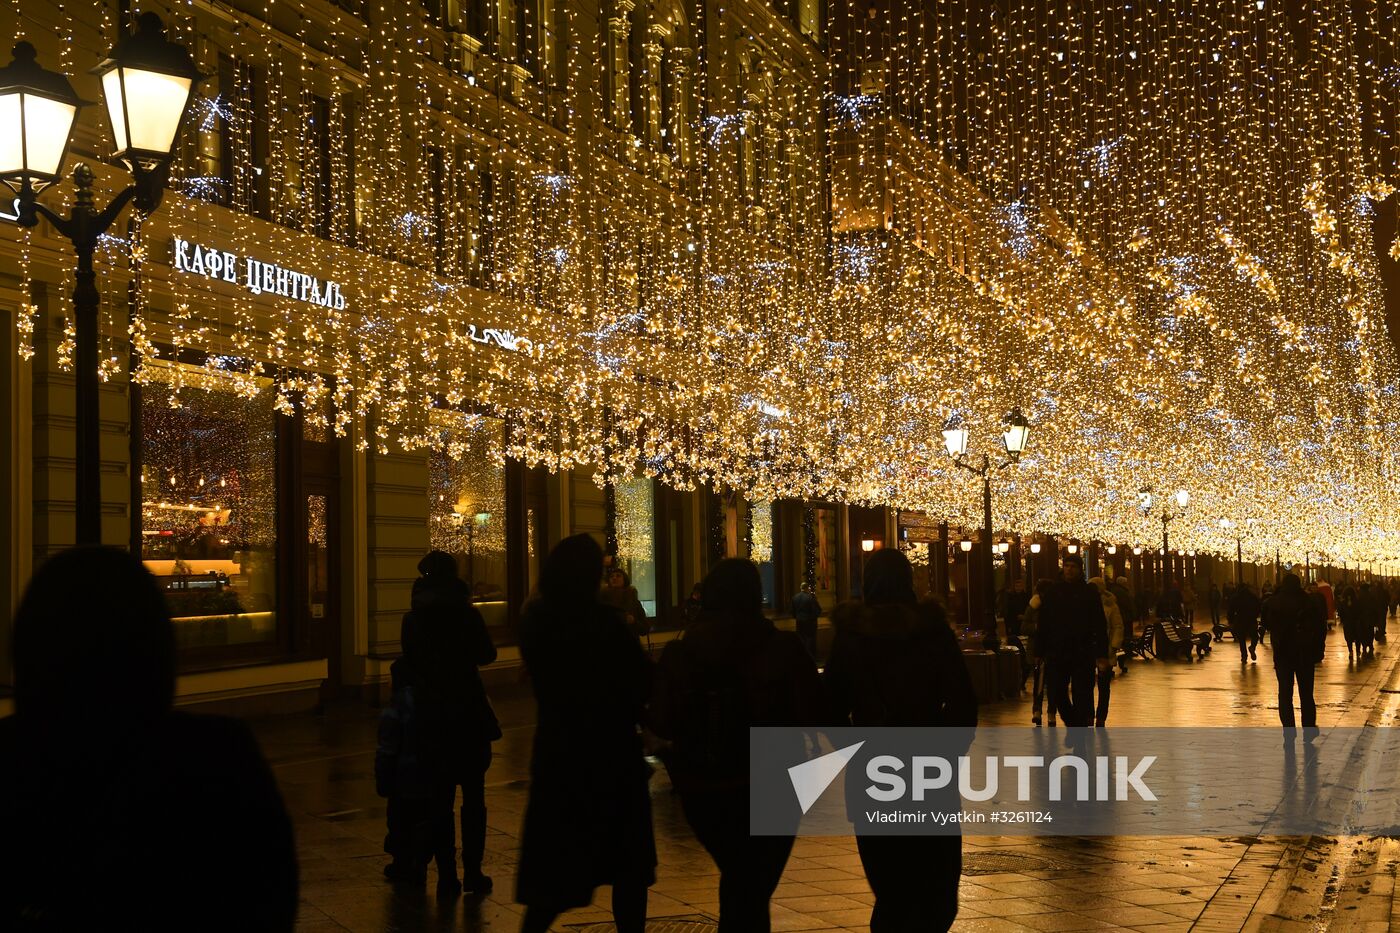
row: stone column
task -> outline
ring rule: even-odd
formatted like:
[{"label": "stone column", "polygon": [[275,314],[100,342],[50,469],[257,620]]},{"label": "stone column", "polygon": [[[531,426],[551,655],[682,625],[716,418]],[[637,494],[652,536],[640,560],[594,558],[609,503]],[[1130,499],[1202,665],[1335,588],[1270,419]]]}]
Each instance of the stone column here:
[{"label": "stone column", "polygon": [[630,107],[630,14],[634,5],[632,0],[617,0],[612,9],[614,14],[607,21],[607,61],[605,67],[609,68],[609,85],[610,98],[606,103],[609,121],[619,129],[630,130],[632,126]]},{"label": "stone column", "polygon": [[663,41],[665,34],[660,24],[652,24],[648,30],[648,40],[643,44],[642,103],[644,110],[641,134],[648,147],[654,150],[660,147],[662,122],[662,104],[661,97],[662,63],[665,51]]}]

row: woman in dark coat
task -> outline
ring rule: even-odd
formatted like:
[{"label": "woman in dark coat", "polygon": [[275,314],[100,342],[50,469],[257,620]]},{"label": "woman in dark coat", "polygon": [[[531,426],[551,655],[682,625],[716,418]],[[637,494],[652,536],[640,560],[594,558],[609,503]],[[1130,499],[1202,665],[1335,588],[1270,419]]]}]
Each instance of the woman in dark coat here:
[{"label": "woman in dark coat", "polygon": [[16,613],[14,628],[15,714],[0,723],[0,930],[25,932],[136,928],[145,931],[292,931],[298,905],[297,862],[291,824],[272,774],[247,726],[235,720],[173,711],[176,647],[169,613],[157,583],[136,558],[115,549],[90,547],[66,551],[52,558],[36,572]]},{"label": "woman in dark coat", "polygon": [[1336,602],[1344,636],[1348,649],[1349,659],[1353,659],[1356,655],[1361,654],[1364,644],[1360,630],[1363,623],[1364,611],[1359,594],[1355,587],[1347,585],[1340,590]]},{"label": "woman in dark coat", "polygon": [[[802,641],[793,633],[780,631],[764,616],[762,582],[756,566],[748,560],[732,558],[720,561],[702,583],[700,617],[680,638],[669,642],[661,657],[658,688],[651,710],[651,726],[658,735],[672,743],[664,758],[688,822],[720,870],[720,933],[765,933],[770,930],[769,901],[779,882],[794,843],[793,836],[750,836],[749,727],[754,726],[794,726],[815,728],[824,725],[828,710],[817,668]],[[796,733],[790,760],[801,760],[805,751],[802,736]]]},{"label": "woman in dark coat", "polygon": [[595,887],[611,884],[614,916],[619,933],[640,933],[645,923],[647,889],[655,880],[656,859],[648,786],[650,767],[644,759],[639,727],[650,688],[650,663],[618,612],[599,603],[603,561],[602,548],[588,535],[574,535],[556,546],[542,567],[538,598],[527,607],[521,627],[520,650],[538,702],[529,799],[524,819],[516,898],[527,907],[521,933],[543,933],[563,910],[590,905]]},{"label": "woman in dark coat", "polygon": [[[403,675],[412,688],[418,728],[421,764],[429,787],[428,810],[432,853],[438,869],[438,894],[454,898],[464,890],[482,895],[492,890],[492,879],[482,872],[486,831],[485,778],[491,759],[491,743],[502,736],[478,669],[495,660],[497,652],[466,583],[458,577],[455,559],[443,551],[432,551],[420,561],[412,593],[411,611],[405,615],[401,636]],[[463,880],[457,878],[453,807],[458,787],[462,789],[463,800],[460,817]]]},{"label": "woman in dark coat", "polygon": [[[838,715],[856,727],[966,727],[968,743],[978,718],[975,692],[958,644],[937,603],[919,604],[914,590],[912,566],[900,551],[885,548],[871,557],[864,570],[864,604],[842,604],[834,615],[835,635],[824,679]],[[857,836],[858,850],[876,901],[870,918],[870,933],[947,930],[956,918],[961,865],[961,836]]]}]

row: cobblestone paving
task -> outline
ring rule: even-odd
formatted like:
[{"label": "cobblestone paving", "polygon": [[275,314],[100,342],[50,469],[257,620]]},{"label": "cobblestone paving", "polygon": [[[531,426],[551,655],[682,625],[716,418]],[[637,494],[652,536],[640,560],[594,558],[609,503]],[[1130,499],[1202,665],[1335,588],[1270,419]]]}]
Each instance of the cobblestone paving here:
[{"label": "cobblestone paving", "polygon": [[[1178,930],[1361,931],[1400,929],[1395,893],[1400,841],[1368,838],[1110,837],[1076,838],[967,836],[958,931]],[[257,727],[296,820],[301,858],[303,931],[512,931],[518,929],[521,913],[512,896],[518,833],[526,797],[532,706],[521,690],[506,691],[496,705],[506,727],[489,778],[490,829],[486,871],[495,877],[496,893],[440,909],[429,884],[422,893],[392,889],[381,877],[384,806],[372,789],[374,714],[359,706],[333,710],[329,715],[268,721]],[[1227,640],[1201,661],[1136,661],[1115,681],[1109,726],[1276,725],[1275,685],[1268,646],[1261,646],[1257,663],[1240,664],[1236,647]],[[865,930],[872,898],[850,838],[799,839],[771,908],[775,930]],[[717,872],[688,830],[662,770],[652,784],[660,866],[649,904],[650,930],[703,931],[717,914]],[[1349,664],[1339,632],[1333,632],[1317,680],[1320,725],[1395,725],[1400,686],[1400,639],[1378,646],[1375,659]],[[567,913],[557,930],[609,930],[605,891],[592,907]],[[1030,703],[1024,698],[983,707],[983,722],[995,725],[1028,725]],[[1219,782],[1247,781],[1247,775],[1222,773]]]}]

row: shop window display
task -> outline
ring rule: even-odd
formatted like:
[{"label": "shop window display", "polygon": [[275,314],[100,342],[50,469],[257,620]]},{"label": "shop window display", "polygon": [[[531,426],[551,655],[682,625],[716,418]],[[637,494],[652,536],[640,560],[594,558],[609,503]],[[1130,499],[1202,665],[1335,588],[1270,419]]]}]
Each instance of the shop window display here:
[{"label": "shop window display", "polygon": [[836,570],[838,558],[837,514],[833,508],[816,508],[814,517],[817,542],[815,575],[816,579],[816,595],[825,607],[834,604],[836,597]]},{"label": "shop window display", "polygon": [[650,478],[638,477],[618,483],[615,488],[618,563],[626,572],[648,616],[653,618],[657,616],[656,595],[657,585],[654,541],[655,513],[654,489]]},{"label": "shop window display", "polygon": [[162,585],[174,619],[177,644],[183,649],[274,643],[276,636],[276,416],[269,382],[184,365],[146,361],[148,380],[141,390],[142,559]]},{"label": "shop window display", "polygon": [[433,444],[429,460],[430,530],[431,546],[455,556],[461,577],[470,584],[473,597],[488,626],[502,638],[508,626],[506,594],[507,578],[505,468],[501,453],[504,443],[504,423],[499,419],[450,411],[431,412]]},{"label": "shop window display", "polygon": [[751,523],[751,535],[750,558],[758,567],[763,586],[764,602],[765,607],[770,609],[776,605],[776,569],[774,561],[773,508],[771,501],[763,500],[748,504],[748,516]]}]

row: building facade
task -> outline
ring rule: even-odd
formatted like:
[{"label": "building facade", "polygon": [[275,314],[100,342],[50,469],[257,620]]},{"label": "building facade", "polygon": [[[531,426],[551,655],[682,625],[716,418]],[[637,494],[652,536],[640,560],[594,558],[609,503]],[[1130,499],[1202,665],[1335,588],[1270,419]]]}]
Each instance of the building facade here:
[{"label": "building facade", "polygon": [[[725,225],[724,250],[802,269],[822,269],[829,247],[826,12],[816,0],[714,4],[635,0],[437,0],[381,6],[350,0],[281,4],[203,0],[190,5],[148,4],[193,51],[205,79],[185,124],[164,206],[140,224],[124,219],[97,257],[102,294],[102,541],[134,550],[164,585],[177,624],[181,701],[286,710],[344,694],[379,696],[395,656],[417,562],[430,547],[453,552],[509,665],[515,624],[549,547],[570,533],[591,532],[615,554],[659,631],[680,625],[683,601],[716,558],[744,554],[759,561],[775,614],[805,582],[829,605],[858,585],[860,550],[895,541],[891,514],[832,502],[769,501],[595,472],[595,465],[514,455],[522,427],[498,416],[489,396],[518,390],[508,367],[531,356],[530,328],[578,326],[577,295],[593,296],[587,315],[612,323],[642,301],[649,271],[684,259],[699,230]],[[6,527],[3,610],[10,617],[34,566],[75,541],[70,247],[43,223],[29,232],[0,219],[0,312],[13,321],[0,345]],[[0,19],[38,47],[41,64],[70,74],[85,99],[100,99],[88,74],[125,25],[103,9],[22,3]],[[441,382],[420,392],[395,361],[432,353],[433,305],[401,296],[450,294],[457,342]],[[115,194],[123,176],[103,158],[112,145],[99,106],[82,112],[71,151],[97,171],[99,198]],[[344,372],[360,365],[376,398],[359,418],[347,413]],[[9,683],[9,618],[0,627],[0,682]],[[354,347],[382,346],[383,359],[348,359]],[[594,237],[558,232],[583,215]],[[71,185],[58,185],[45,202],[71,197]]]}]

